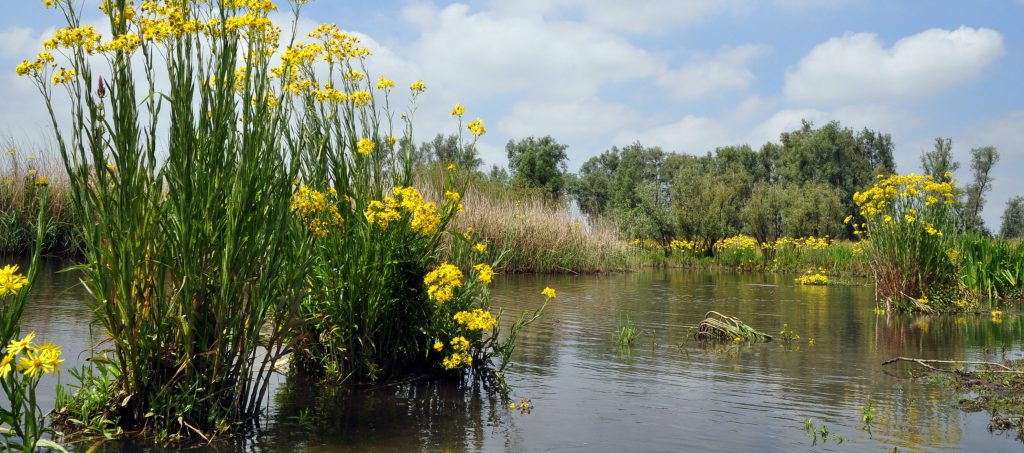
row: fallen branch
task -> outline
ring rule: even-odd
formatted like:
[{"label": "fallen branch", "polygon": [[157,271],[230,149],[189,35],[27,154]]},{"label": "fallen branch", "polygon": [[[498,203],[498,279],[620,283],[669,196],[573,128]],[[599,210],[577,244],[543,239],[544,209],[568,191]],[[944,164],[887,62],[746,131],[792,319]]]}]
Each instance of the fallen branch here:
[{"label": "fallen branch", "polygon": [[1024,370],[1016,370],[1004,364],[982,361],[967,361],[945,360],[924,359],[904,357],[898,357],[882,362],[882,366],[902,361],[915,363],[927,368],[937,371],[948,372],[954,371],[940,369],[929,364],[947,364],[970,365],[987,365],[1001,368],[1006,371],[992,370],[986,370],[986,372],[1017,373],[1024,373]]}]

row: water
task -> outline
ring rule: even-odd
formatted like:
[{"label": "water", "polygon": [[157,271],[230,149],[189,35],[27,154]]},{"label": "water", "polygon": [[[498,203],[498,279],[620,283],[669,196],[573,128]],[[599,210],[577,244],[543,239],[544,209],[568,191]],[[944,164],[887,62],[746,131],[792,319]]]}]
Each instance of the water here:
[{"label": "water", "polygon": [[[997,451],[1021,449],[1013,433],[990,433],[987,413],[964,413],[956,407],[957,397],[942,384],[903,379],[907,365],[880,366],[883,361],[896,356],[959,360],[997,360],[1020,357],[1024,326],[1013,316],[996,325],[987,316],[949,317],[887,317],[874,314],[871,287],[794,287],[789,276],[648,269],[637,273],[594,276],[512,276],[495,281],[492,304],[514,314],[540,305],[543,286],[555,287],[559,294],[543,318],[524,331],[508,375],[515,399],[531,399],[534,409],[528,414],[513,413],[491,393],[471,384],[420,381],[375,388],[323,388],[298,380],[278,379],[262,437],[218,445],[216,451],[730,451],[847,451],[936,450]],[[100,338],[91,331],[84,295],[72,274],[53,274],[53,268],[42,271],[32,302],[23,319],[24,328],[64,346],[67,367],[84,363],[87,348]],[[691,338],[693,328],[709,309],[729,314],[773,335],[786,322],[802,339],[788,347],[776,343],[702,347]],[[612,341],[613,331],[628,316],[644,333],[631,348],[622,349]],[[804,432],[805,418],[846,439],[843,443],[814,441]],[[860,422],[862,406],[869,400],[877,407],[871,435]],[[139,445],[107,444],[104,451],[135,450]],[[52,404],[53,393],[44,395],[44,404]]]}]

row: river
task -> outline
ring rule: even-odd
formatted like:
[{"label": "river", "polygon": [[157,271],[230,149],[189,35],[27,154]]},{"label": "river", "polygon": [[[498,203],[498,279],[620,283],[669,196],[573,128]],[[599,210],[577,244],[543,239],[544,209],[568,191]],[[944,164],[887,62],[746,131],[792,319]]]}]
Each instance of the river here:
[{"label": "river", "polygon": [[[515,314],[542,304],[541,288],[552,286],[559,292],[544,317],[523,331],[508,376],[515,400],[529,399],[533,407],[529,413],[514,412],[480,385],[422,381],[368,389],[323,388],[297,379],[277,378],[261,436],[216,445],[215,451],[740,451],[900,451],[935,450],[998,451],[1022,449],[1015,432],[989,432],[989,414],[960,412],[956,396],[941,382],[905,379],[907,365],[881,366],[882,361],[897,356],[959,360],[998,360],[1021,357],[1023,328],[1017,317],[1007,316],[998,324],[986,316],[889,316],[876,314],[871,286],[798,287],[785,275],[675,270],[645,270],[632,273],[585,276],[516,275],[496,279],[492,289],[492,306],[505,309],[505,323]],[[64,347],[65,368],[81,365],[100,336],[91,325],[85,294],[72,273],[56,273],[52,262],[41,272],[22,322],[23,328]],[[693,328],[710,309],[737,317],[757,329],[776,335],[785,323],[802,338],[792,343],[701,345],[692,339]],[[629,318],[643,332],[631,347],[620,347],[613,339],[614,331]],[[813,425],[843,438],[815,439],[804,430],[808,417]],[[49,378],[40,385],[42,405],[52,407],[54,381]],[[861,421],[862,407],[870,401],[876,411],[870,432]],[[140,446],[112,443],[98,448],[103,451],[136,450]]]}]

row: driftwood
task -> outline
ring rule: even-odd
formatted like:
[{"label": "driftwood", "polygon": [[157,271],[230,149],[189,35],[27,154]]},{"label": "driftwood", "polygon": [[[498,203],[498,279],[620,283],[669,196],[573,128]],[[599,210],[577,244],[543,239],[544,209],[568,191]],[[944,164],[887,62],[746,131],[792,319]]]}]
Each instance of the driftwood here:
[{"label": "driftwood", "polygon": [[772,336],[756,330],[742,322],[738,319],[730,316],[724,315],[715,311],[710,311],[705,314],[705,319],[700,322],[697,327],[697,331],[693,336],[698,340],[709,341],[732,341],[739,337],[742,341],[765,342],[769,342],[773,340]]},{"label": "driftwood", "polygon": [[903,357],[897,357],[892,359],[882,362],[883,366],[902,361],[914,363],[934,371],[954,373],[959,371],[939,368],[932,365],[933,364],[968,365],[986,365],[1001,368],[1001,370],[985,370],[986,373],[999,373],[1020,374],[1024,373],[1024,370],[1018,370],[1001,363],[982,361],[966,361],[926,359]]}]

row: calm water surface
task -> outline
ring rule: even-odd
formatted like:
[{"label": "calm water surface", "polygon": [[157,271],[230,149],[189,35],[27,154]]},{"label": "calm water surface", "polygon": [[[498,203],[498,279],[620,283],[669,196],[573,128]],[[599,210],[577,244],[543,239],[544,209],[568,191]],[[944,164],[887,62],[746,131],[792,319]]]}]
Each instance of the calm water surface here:
[{"label": "calm water surface", "polygon": [[[542,318],[524,331],[508,375],[515,399],[529,398],[535,406],[531,414],[511,413],[494,395],[478,386],[441,382],[417,382],[372,389],[339,390],[281,377],[274,389],[263,436],[234,444],[219,444],[216,451],[799,451],[915,451],[926,450],[1009,451],[1022,449],[1014,434],[989,432],[987,413],[963,413],[956,406],[957,397],[940,384],[902,379],[900,366],[881,367],[880,362],[899,355],[954,360],[1020,358],[1024,326],[1012,316],[995,325],[988,317],[890,317],[874,315],[871,287],[794,287],[790,276],[649,269],[638,273],[576,277],[552,276],[514,276],[495,281],[492,304],[513,313],[539,306],[544,285],[558,289],[558,297]],[[64,346],[67,367],[80,365],[99,336],[90,329],[90,314],[74,275],[53,273],[56,267],[42,271],[22,327]],[[702,347],[691,338],[693,328],[709,309],[735,316],[758,329],[775,335],[786,322],[802,339],[788,348],[777,343]],[[628,316],[644,333],[630,349],[620,349],[612,340],[613,333]],[[805,418],[845,438],[844,444],[813,442],[804,430]],[[860,423],[861,407],[870,400],[877,408],[871,436]],[[102,451],[137,450],[139,446],[105,445]],[[53,394],[46,394],[43,403],[52,406]]]}]

